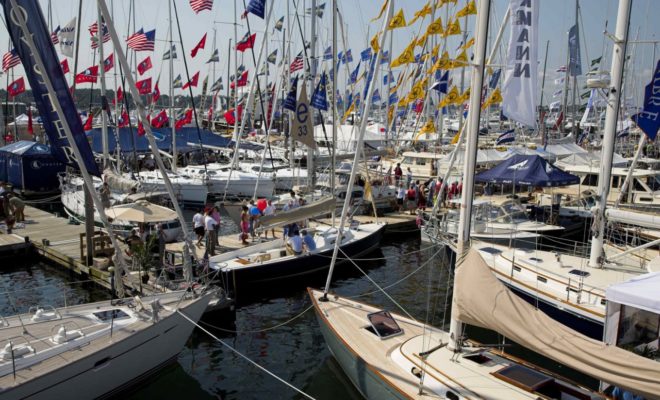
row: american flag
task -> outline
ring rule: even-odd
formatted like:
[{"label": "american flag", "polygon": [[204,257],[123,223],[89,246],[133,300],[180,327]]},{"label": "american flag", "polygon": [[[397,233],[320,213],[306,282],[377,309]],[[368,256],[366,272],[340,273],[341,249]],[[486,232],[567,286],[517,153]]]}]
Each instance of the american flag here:
[{"label": "american flag", "polygon": [[297,71],[303,69],[304,65],[303,55],[301,51],[295,58],[291,64],[290,67],[290,73],[296,72]]},{"label": "american flag", "polygon": [[20,64],[21,62],[19,57],[15,49],[13,49],[7,53],[4,54],[2,60],[2,65],[3,71],[6,71]]},{"label": "american flag", "polygon": [[[98,31],[98,26],[97,22],[92,23],[88,29],[90,33],[92,42],[91,48],[94,49],[98,48],[98,43],[97,39]],[[103,44],[107,42],[111,39],[109,32],[105,23],[102,23],[102,32],[103,34],[102,39]]]},{"label": "american flag", "polygon": [[58,25],[55,30],[51,33],[51,41],[53,45],[59,44],[59,39],[58,34],[60,30],[60,26]]},{"label": "american flag", "polygon": [[127,41],[128,47],[136,51],[153,51],[155,46],[155,29],[147,32],[144,32],[142,28],[139,31],[128,37]]},{"label": "american flag", "polygon": [[212,10],[213,4],[213,0],[190,0],[190,5],[192,9],[195,13],[198,13],[204,10]]}]

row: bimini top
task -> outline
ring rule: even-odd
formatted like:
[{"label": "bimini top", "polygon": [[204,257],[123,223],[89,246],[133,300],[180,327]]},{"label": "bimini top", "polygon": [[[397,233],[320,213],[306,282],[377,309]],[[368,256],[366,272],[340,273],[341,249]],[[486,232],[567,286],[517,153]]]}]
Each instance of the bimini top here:
[{"label": "bimini top", "polygon": [[545,187],[565,186],[579,183],[580,179],[576,176],[568,173],[554,166],[538,155],[515,155],[491,169],[478,174],[475,178],[477,182],[522,185],[540,186]]},{"label": "bimini top", "polygon": [[624,282],[612,285],[606,289],[606,296],[607,300],[645,310],[658,314],[660,314],[660,291],[657,290],[660,288],[660,272],[653,272],[636,277]]}]

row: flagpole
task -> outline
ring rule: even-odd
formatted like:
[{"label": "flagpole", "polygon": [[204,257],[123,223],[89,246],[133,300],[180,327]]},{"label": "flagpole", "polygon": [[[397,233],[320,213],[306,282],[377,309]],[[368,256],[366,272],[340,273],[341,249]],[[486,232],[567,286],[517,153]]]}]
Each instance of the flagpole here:
[{"label": "flagpole", "polygon": [[109,168],[109,153],[108,132],[107,125],[108,123],[104,108],[106,102],[105,97],[106,90],[105,79],[105,64],[103,44],[103,22],[100,10],[97,7],[97,35],[99,55],[99,75],[101,82],[101,105],[102,137],[103,163],[103,169]]},{"label": "flagpole", "polygon": [[[115,119],[115,137],[118,138],[119,136],[118,130],[119,130],[118,124],[119,114],[119,102],[117,92],[117,75],[116,70],[113,74],[114,86],[114,97],[115,113],[114,111]],[[117,171],[122,171],[122,162],[121,151],[120,147],[119,140],[116,140],[116,167]],[[114,0],[111,0],[111,14],[114,19]]]},{"label": "flagpole", "polygon": [[[174,58],[173,46],[172,1],[168,1],[169,31],[169,57],[168,61],[169,67],[169,96],[170,104],[169,109],[172,140],[172,153],[171,170],[176,174],[178,165],[178,152],[176,140],[176,125],[174,113],[174,99],[173,95],[174,91],[173,84],[173,56]],[[185,53],[181,56],[185,57]]]}]

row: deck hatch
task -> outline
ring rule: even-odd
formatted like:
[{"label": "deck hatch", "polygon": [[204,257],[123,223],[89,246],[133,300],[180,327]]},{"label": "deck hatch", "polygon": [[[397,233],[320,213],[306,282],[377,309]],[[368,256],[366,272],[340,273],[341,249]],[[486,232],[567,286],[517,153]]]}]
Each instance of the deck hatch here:
[{"label": "deck hatch", "polygon": [[394,319],[388,311],[384,310],[368,314],[367,317],[371,325],[369,330],[375,333],[380,339],[384,339],[402,334],[403,334],[403,330]]}]

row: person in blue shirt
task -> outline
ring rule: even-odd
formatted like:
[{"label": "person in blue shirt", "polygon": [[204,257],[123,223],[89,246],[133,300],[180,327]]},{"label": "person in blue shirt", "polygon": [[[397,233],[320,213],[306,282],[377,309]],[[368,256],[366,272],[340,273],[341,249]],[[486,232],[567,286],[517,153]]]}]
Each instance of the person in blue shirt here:
[{"label": "person in blue shirt", "polygon": [[316,244],[312,236],[308,234],[307,230],[302,230],[301,232],[304,246],[308,252],[310,252],[316,249]]}]

